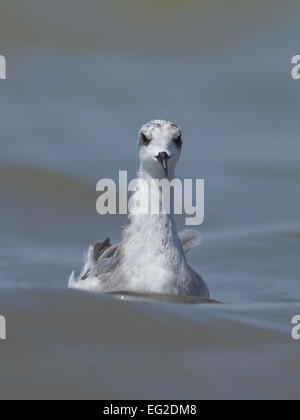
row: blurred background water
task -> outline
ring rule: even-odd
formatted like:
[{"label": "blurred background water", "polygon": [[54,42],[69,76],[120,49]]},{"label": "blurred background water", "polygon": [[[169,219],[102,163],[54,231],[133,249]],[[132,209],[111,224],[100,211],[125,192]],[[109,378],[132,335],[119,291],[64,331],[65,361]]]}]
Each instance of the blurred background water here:
[{"label": "blurred background water", "polygon": [[[0,20],[0,53],[7,59],[7,80],[0,80],[1,145],[0,150],[0,246],[0,313],[8,319],[8,340],[0,343],[0,398],[298,398],[300,366],[299,343],[291,339],[291,317],[300,312],[299,260],[300,242],[299,95],[300,83],[291,79],[291,57],[299,53],[299,33],[300,4],[296,1],[175,1],[99,0],[29,1],[11,0],[3,2]],[[137,131],[142,124],[154,118],[169,119],[182,125],[184,146],[177,174],[180,178],[205,178],[205,223],[199,227],[204,243],[189,256],[190,263],[206,280],[213,299],[220,301],[220,305],[196,305],[164,303],[121,302],[111,297],[72,292],[66,289],[70,271],[81,264],[83,252],[89,244],[108,236],[114,241],[120,240],[120,226],[126,222],[125,216],[97,216],[95,184],[99,178],[117,178],[119,170],[128,170],[129,177],[135,177],[137,166]],[[184,228],[184,218],[178,218],[179,229]]]}]

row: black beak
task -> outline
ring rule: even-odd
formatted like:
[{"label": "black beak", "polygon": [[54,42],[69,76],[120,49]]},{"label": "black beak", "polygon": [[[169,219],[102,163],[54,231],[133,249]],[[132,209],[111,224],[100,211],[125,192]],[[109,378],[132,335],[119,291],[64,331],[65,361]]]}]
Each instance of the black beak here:
[{"label": "black beak", "polygon": [[165,173],[166,177],[168,177],[168,159],[171,157],[165,152],[161,152],[156,156],[155,157],[157,160],[161,165]]}]

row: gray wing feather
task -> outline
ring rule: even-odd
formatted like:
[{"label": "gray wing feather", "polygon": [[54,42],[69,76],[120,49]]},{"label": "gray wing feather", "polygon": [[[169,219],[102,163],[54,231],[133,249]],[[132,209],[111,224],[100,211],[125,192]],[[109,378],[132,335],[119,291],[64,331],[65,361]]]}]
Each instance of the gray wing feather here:
[{"label": "gray wing feather", "polygon": [[201,238],[200,234],[196,231],[192,230],[184,230],[178,234],[181,241],[183,249],[185,253],[189,252],[191,249],[201,244]]}]

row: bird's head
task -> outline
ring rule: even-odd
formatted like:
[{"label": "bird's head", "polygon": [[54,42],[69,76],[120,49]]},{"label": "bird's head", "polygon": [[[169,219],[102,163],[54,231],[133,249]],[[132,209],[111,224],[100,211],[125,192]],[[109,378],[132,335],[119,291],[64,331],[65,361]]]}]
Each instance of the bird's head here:
[{"label": "bird's head", "polygon": [[175,166],[180,156],[182,144],[182,134],[180,128],[175,124],[168,121],[160,120],[155,120],[146,124],[140,129],[139,136],[139,144],[140,170],[144,171],[153,178],[157,179],[166,178],[170,179],[174,177],[174,172]]}]

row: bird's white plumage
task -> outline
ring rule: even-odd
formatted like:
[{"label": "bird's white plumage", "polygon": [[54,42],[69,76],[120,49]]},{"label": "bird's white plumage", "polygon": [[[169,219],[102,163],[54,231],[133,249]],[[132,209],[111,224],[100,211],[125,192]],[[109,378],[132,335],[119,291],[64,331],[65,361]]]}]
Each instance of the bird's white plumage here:
[{"label": "bird's white plumage", "polygon": [[[113,246],[107,243],[100,245],[96,251],[94,247],[90,247],[80,276],[76,279],[73,272],[69,280],[69,287],[101,292],[116,291],[129,291],[152,292],[209,297],[208,288],[203,280],[186,262],[185,253],[200,242],[198,232],[186,230],[179,235],[178,234],[173,214],[145,214],[143,205],[131,209],[129,217],[130,223],[125,229],[121,243]],[[165,171],[157,158],[157,154],[165,152],[168,156],[168,178],[173,179],[175,166],[180,156],[181,149],[173,140],[182,133],[176,124],[162,120],[155,120],[141,127],[140,134],[144,134],[149,141],[147,145],[140,144],[139,154],[140,164],[138,173],[140,185],[134,195],[134,199],[141,204],[148,193],[145,189],[145,185],[151,185],[151,198],[157,197],[162,201],[161,190],[156,182],[166,177]]]}]

